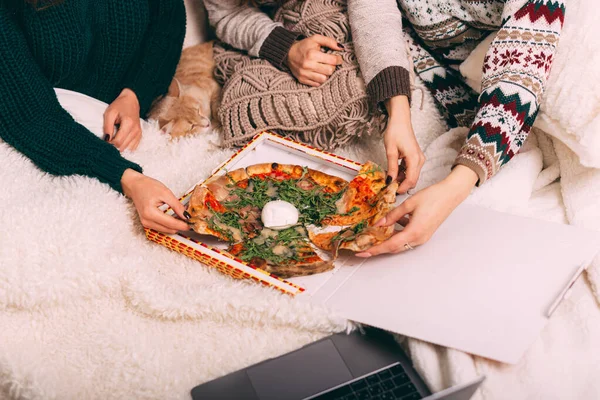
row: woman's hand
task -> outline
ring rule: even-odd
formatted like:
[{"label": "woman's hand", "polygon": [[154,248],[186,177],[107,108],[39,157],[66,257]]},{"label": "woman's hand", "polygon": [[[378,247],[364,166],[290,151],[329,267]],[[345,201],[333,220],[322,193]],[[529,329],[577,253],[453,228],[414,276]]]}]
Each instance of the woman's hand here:
[{"label": "woman's hand", "polygon": [[[105,111],[104,116],[104,140],[111,143],[121,151],[128,149],[135,150],[138,146],[141,140],[142,132],[140,121],[140,109],[139,102],[135,93],[129,89],[124,89],[121,93],[109,106]],[[115,130],[115,125],[119,125],[116,134],[114,134]]]},{"label": "woman's hand", "polygon": [[171,216],[167,215],[158,209],[158,207],[167,204],[173,209],[180,218],[187,219],[188,215],[184,207],[169,189],[160,182],[131,169],[127,169],[121,178],[121,182],[124,194],[132,200],[138,212],[141,222],[144,227],[154,229],[166,233],[175,233],[178,231],[184,231],[189,229],[188,224]]},{"label": "woman's hand", "polygon": [[[386,129],[384,133],[384,142],[388,164],[388,174],[392,180],[397,180],[401,183],[398,189],[398,193],[404,193],[416,186],[420,173],[422,167],[425,161],[425,157],[416,139],[411,122],[410,109],[408,98],[402,95],[391,98],[386,103],[389,117]],[[405,171],[399,172],[398,160],[403,160]]]},{"label": "woman's hand", "polygon": [[307,85],[317,87],[323,83],[334,73],[336,66],[342,64],[342,56],[323,53],[320,48],[325,47],[335,50],[342,51],[343,47],[333,39],[320,35],[315,35],[308,38],[295,42],[289,50],[287,58],[287,64],[293,75],[297,78],[299,82]]},{"label": "woman's hand", "polygon": [[384,242],[356,255],[360,257],[367,257],[387,253],[397,253],[407,250],[407,247],[415,247],[423,244],[428,241],[438,228],[459,204],[466,199],[478,180],[477,174],[467,167],[458,164],[446,179],[419,192],[406,200],[375,225],[378,226],[389,226],[398,222],[406,227]]}]

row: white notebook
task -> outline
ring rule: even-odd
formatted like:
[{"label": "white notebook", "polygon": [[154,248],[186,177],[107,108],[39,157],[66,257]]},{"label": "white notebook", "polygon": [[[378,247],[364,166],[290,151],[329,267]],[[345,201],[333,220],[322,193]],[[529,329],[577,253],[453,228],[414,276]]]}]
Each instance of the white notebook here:
[{"label": "white notebook", "polygon": [[589,264],[600,249],[600,233],[569,226],[501,213],[472,205],[462,204],[447,220],[428,243],[414,250],[395,255],[374,257],[366,260],[347,255],[341,259],[333,271],[319,275],[290,279],[308,290],[298,297],[333,307],[342,317],[405,335],[506,363],[517,363],[548,321],[548,311],[580,268]]}]

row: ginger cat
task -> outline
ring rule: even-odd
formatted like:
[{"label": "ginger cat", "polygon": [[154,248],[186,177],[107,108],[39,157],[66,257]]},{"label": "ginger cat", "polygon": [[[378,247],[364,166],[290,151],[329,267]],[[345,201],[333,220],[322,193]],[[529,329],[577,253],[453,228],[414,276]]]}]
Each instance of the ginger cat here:
[{"label": "ginger cat", "polygon": [[207,42],[184,49],[173,80],[170,85],[167,94],[153,105],[148,118],[157,120],[161,129],[165,132],[170,134],[173,138],[199,133],[206,133],[212,128],[219,128],[217,110],[219,103],[220,87],[213,76],[215,65],[213,57],[213,42]]}]

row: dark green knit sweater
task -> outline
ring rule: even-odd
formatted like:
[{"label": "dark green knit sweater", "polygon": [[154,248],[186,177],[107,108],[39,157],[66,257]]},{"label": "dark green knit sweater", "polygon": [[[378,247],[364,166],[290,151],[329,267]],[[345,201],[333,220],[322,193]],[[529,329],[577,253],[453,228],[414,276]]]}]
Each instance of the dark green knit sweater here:
[{"label": "dark green knit sweater", "polygon": [[174,74],[181,52],[185,31],[185,9],[182,0],[63,0],[50,7],[39,9],[45,2],[39,2],[37,11],[22,0],[0,0],[0,137],[30,159],[42,170],[55,175],[79,174],[96,178],[121,192],[120,178],[127,167],[141,172],[140,166],[123,158],[114,146],[103,141],[75,121],[58,103],[53,87],[78,91],[108,103],[112,102],[125,87],[135,92],[139,100],[142,117],[146,114],[154,98],[165,93]]}]

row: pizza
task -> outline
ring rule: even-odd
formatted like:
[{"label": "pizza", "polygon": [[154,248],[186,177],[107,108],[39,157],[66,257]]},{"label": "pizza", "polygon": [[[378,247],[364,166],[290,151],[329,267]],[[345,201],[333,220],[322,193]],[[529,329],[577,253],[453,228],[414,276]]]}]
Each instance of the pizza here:
[{"label": "pizza", "polygon": [[[272,163],[257,164],[235,170],[212,178],[195,188],[190,198],[187,209],[192,229],[199,234],[211,235],[229,244],[228,253],[257,268],[264,270],[282,278],[315,274],[330,270],[341,249],[359,252],[385,240],[393,234],[393,227],[373,227],[394,205],[397,182],[386,185],[384,171],[375,163],[367,162],[350,182],[339,177],[301,166]],[[295,213],[287,223],[285,218],[276,218],[281,223],[276,227],[266,216],[265,212],[284,201]]]}]

